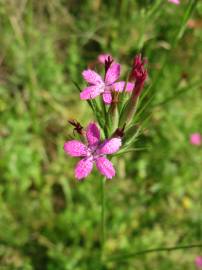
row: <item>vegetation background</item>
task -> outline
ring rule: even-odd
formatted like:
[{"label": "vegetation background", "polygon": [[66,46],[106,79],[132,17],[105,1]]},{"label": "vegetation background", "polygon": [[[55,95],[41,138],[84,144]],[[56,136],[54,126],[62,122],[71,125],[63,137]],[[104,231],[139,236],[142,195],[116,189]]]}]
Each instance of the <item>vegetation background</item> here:
[{"label": "vegetation background", "polygon": [[[110,53],[122,64],[124,70],[129,67],[135,54],[141,52],[148,59],[149,79],[146,85],[138,124],[145,123],[143,132],[133,147],[146,149],[126,154],[113,160],[117,169],[117,177],[106,183],[106,218],[107,226],[106,253],[108,257],[153,248],[201,243],[202,237],[201,206],[202,182],[202,148],[189,144],[189,135],[194,132],[202,132],[202,108],[201,104],[202,92],[202,52],[202,2],[195,0],[182,0],[180,5],[174,5],[165,0],[109,0],[87,0],[83,1],[65,0],[0,0],[0,156],[0,270],[7,270],[65,270],[126,269],[195,270],[194,260],[197,255],[202,255],[202,250],[198,248],[194,249],[150,253],[120,260],[111,260],[101,265],[98,259],[100,247],[100,178],[96,171],[85,181],[79,183],[75,181],[73,174],[75,159],[67,157],[63,151],[63,144],[73,129],[67,124],[67,119],[74,118],[86,125],[92,117],[86,102],[81,101],[72,80],[85,87],[81,75],[82,70],[96,61],[98,54],[105,52]],[[150,119],[145,122],[147,115]]]}]

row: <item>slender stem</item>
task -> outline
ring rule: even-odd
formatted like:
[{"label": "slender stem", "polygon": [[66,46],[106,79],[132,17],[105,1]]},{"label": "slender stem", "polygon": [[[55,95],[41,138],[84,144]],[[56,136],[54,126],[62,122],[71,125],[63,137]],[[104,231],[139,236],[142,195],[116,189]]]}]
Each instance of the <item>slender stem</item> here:
[{"label": "slender stem", "polygon": [[184,94],[189,91],[199,90],[202,84],[201,82],[196,82],[192,84],[191,84],[184,88],[175,92],[175,94],[168,97],[162,101],[158,103],[152,105],[152,109],[154,107],[161,106],[166,104],[174,99],[178,98],[179,96]]},{"label": "slender stem", "polygon": [[178,33],[174,41],[173,46],[174,47],[175,47],[177,43],[182,37],[186,29],[188,19],[190,18],[199,1],[197,0],[190,0],[185,13],[183,17],[182,23]]},{"label": "slender stem", "polygon": [[119,255],[112,256],[106,259],[109,261],[120,261],[129,259],[139,255],[142,255],[150,253],[161,252],[169,252],[177,250],[189,249],[194,248],[201,248],[202,246],[202,244],[195,244],[191,245],[177,246],[170,247],[166,247],[158,248],[143,250],[138,252]]},{"label": "slender stem", "polygon": [[144,45],[145,39],[145,33],[147,29],[147,25],[149,25],[149,23],[154,16],[157,11],[162,9],[162,7],[160,7],[164,4],[164,0],[157,0],[153,6],[153,8],[150,8],[150,9],[146,15],[145,18],[144,22],[142,24],[141,28],[141,32],[137,47],[139,52],[140,51],[141,51]]},{"label": "slender stem", "polygon": [[101,178],[101,259],[105,258],[104,257],[104,253],[105,239],[105,184],[106,178],[104,177],[105,178]]}]

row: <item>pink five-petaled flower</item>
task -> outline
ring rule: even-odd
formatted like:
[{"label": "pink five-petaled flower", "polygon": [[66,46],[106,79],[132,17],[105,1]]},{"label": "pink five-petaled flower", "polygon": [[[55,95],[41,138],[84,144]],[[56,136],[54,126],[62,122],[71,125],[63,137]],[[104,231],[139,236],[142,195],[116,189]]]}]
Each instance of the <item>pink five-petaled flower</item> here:
[{"label": "pink five-petaled flower", "polygon": [[127,85],[125,81],[116,82],[120,76],[120,64],[116,63],[112,63],[108,68],[106,72],[104,80],[101,77],[98,73],[90,69],[86,70],[83,71],[82,75],[85,81],[87,81],[90,85],[83,90],[80,94],[80,98],[84,100],[91,99],[93,99],[99,95],[102,95],[104,103],[109,104],[111,104],[112,100],[112,91],[116,91],[120,92],[124,90],[128,92],[131,92],[135,84],[128,82]]},{"label": "pink five-petaled flower", "polygon": [[88,126],[86,132],[86,136],[88,143],[86,145],[77,140],[73,140],[69,141],[64,144],[64,148],[65,152],[71,156],[76,157],[81,157],[81,159],[76,166],[75,171],[75,177],[79,180],[84,178],[89,175],[93,168],[93,164],[95,163],[97,168],[102,175],[106,176],[106,178],[111,179],[115,174],[115,170],[112,164],[106,157],[107,154],[112,154],[118,151],[121,145],[121,138],[115,138],[107,139],[102,142],[100,140],[100,131],[95,123],[91,122]]},{"label": "pink five-petaled flower", "polygon": [[177,5],[180,4],[180,0],[169,0],[167,1]]},{"label": "pink five-petaled flower", "polygon": [[193,133],[192,135],[191,133],[190,139],[190,143],[194,145],[197,145],[198,146],[202,144],[202,137],[200,133]]},{"label": "pink five-petaled flower", "polygon": [[202,268],[202,257],[201,256],[197,256],[195,260],[195,264],[197,268]]}]

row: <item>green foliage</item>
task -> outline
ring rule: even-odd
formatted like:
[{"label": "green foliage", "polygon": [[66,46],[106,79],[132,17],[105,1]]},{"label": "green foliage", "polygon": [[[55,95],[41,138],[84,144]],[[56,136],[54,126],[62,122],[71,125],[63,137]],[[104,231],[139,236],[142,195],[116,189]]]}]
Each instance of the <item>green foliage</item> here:
[{"label": "green foliage", "polygon": [[[101,192],[99,176],[95,171],[85,182],[77,183],[73,177],[74,160],[64,155],[63,144],[72,133],[71,127],[67,123],[67,119],[75,118],[84,125],[93,117],[87,103],[79,100],[79,92],[73,81],[82,89],[84,85],[81,76],[82,70],[95,61],[98,53],[109,52],[121,63],[126,63],[123,69],[125,76],[135,54],[140,51],[148,58],[149,78],[142,96],[134,119],[138,132],[131,143],[129,152],[114,156],[118,176],[112,181],[106,182],[106,254],[110,256],[141,251],[147,249],[185,244],[199,243],[202,239],[201,211],[200,206],[202,173],[201,169],[202,149],[189,144],[189,135],[194,132],[202,132],[201,125],[202,114],[201,105],[201,67],[202,63],[201,52],[201,27],[202,5],[199,1],[181,1],[182,5],[176,6],[164,1],[132,1],[128,0],[114,1],[98,0],[94,1],[30,0],[13,1],[2,0],[0,4],[1,27],[0,58],[0,155],[0,270],[26,270],[39,269],[56,270],[132,269],[188,270],[195,269],[194,262],[195,256],[200,255],[201,249],[145,254],[121,261],[112,260],[102,264],[99,259],[100,245],[100,218]],[[96,111],[97,121],[104,127],[97,110],[98,102],[92,101],[91,105],[92,111]],[[184,27],[191,17],[196,26]]]}]

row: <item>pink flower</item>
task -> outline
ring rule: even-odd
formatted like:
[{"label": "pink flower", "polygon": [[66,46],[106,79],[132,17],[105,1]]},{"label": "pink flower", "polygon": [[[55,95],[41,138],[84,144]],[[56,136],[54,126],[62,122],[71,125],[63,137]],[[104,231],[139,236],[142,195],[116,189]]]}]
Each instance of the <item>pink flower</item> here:
[{"label": "pink flower", "polygon": [[91,122],[88,126],[86,131],[87,145],[84,144],[79,141],[75,140],[68,141],[64,144],[64,148],[65,152],[71,156],[75,157],[79,157],[83,158],[77,163],[75,170],[75,177],[79,180],[84,178],[89,175],[93,168],[93,164],[95,163],[97,168],[102,175],[106,176],[106,178],[111,179],[115,174],[115,170],[112,164],[106,157],[107,154],[112,154],[118,151],[121,145],[121,138],[115,138],[107,139],[102,142],[100,140],[100,131],[95,123]]},{"label": "pink flower", "polygon": [[109,54],[100,54],[97,59],[98,59],[98,62],[102,64],[105,64],[105,62],[108,58],[108,57],[112,58],[113,57]]},{"label": "pink flower", "polygon": [[201,256],[197,256],[195,260],[195,264],[197,266],[195,267],[202,268],[202,257]]},{"label": "pink flower", "polygon": [[201,145],[202,141],[202,135],[201,137],[200,133],[193,133],[192,135],[191,133],[190,139],[190,143],[194,145],[198,145],[197,146]]},{"label": "pink flower", "polygon": [[[90,85],[83,90],[80,94],[80,98],[84,100],[90,99],[94,99],[96,97],[102,94],[103,100],[106,104],[111,104],[112,100],[112,96],[111,91],[116,91],[120,92],[124,90],[125,83],[124,81],[116,82],[120,76],[120,64],[116,63],[112,63],[107,69],[106,72],[105,77],[103,80],[101,77],[98,73],[90,69],[86,70],[83,71],[82,75],[85,81],[89,83]],[[125,90],[129,92],[133,90],[134,84],[129,82],[128,82]],[[106,60],[105,63],[106,65]]]},{"label": "pink flower", "polygon": [[177,5],[180,4],[180,0],[169,0],[167,1]]}]

